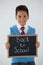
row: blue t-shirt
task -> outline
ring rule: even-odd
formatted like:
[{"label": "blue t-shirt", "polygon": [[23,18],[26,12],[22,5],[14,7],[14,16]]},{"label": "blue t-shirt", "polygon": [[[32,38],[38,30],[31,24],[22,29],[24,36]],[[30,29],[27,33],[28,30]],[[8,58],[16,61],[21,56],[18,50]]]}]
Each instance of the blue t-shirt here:
[{"label": "blue t-shirt", "polygon": [[[12,63],[21,62],[29,62],[34,61],[34,57],[22,57],[20,58],[12,58]],[[20,33],[16,25],[15,25],[11,27],[10,30],[11,35],[20,35]],[[35,29],[29,26],[28,30],[26,34],[35,34]]]}]

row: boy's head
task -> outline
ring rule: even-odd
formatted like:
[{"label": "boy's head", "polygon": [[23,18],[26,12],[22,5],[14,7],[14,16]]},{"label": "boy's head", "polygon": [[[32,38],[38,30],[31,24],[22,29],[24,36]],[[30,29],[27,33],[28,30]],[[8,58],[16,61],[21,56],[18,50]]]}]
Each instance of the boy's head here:
[{"label": "boy's head", "polygon": [[20,5],[16,7],[16,18],[20,25],[23,26],[24,26],[29,18],[29,13],[28,8],[24,5]]}]

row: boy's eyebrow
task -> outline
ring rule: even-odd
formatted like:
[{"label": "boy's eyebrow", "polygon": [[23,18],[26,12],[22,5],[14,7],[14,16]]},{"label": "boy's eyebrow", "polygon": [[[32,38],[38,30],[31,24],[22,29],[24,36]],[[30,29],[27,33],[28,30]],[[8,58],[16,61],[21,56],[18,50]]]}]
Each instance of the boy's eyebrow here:
[{"label": "boy's eyebrow", "polygon": [[[22,15],[17,15],[20,16]],[[25,14],[24,16],[26,16]]]},{"label": "boy's eyebrow", "polygon": [[[22,16],[25,17],[26,17],[26,15]],[[18,16],[21,17],[21,15]]]},{"label": "boy's eyebrow", "polygon": [[20,16],[22,15],[17,15]]}]

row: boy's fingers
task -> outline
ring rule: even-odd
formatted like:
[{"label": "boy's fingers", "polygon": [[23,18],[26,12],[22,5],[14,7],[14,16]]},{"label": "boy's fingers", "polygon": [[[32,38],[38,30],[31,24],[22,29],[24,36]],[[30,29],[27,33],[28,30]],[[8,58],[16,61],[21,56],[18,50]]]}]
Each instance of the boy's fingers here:
[{"label": "boy's fingers", "polygon": [[35,45],[37,49],[38,48],[40,47],[40,43],[37,41]]},{"label": "boy's fingers", "polygon": [[6,48],[9,49],[10,47],[10,43],[8,42],[6,42]]}]

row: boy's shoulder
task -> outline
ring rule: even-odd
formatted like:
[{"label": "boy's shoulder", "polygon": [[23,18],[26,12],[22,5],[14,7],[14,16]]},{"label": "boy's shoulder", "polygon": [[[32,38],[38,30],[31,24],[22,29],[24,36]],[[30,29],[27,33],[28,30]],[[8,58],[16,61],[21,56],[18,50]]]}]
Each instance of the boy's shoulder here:
[{"label": "boy's shoulder", "polygon": [[10,25],[10,29],[15,29],[16,27],[16,25],[12,25],[11,27]]},{"label": "boy's shoulder", "polygon": [[10,26],[10,33],[12,34],[16,34],[17,30],[17,29],[16,25],[12,25],[14,26]]},{"label": "boy's shoulder", "polygon": [[29,32],[34,34],[35,32],[36,34],[36,31],[34,27],[30,26],[28,26],[28,30]]},{"label": "boy's shoulder", "polygon": [[30,29],[35,30],[35,28],[31,26],[28,26]]}]

